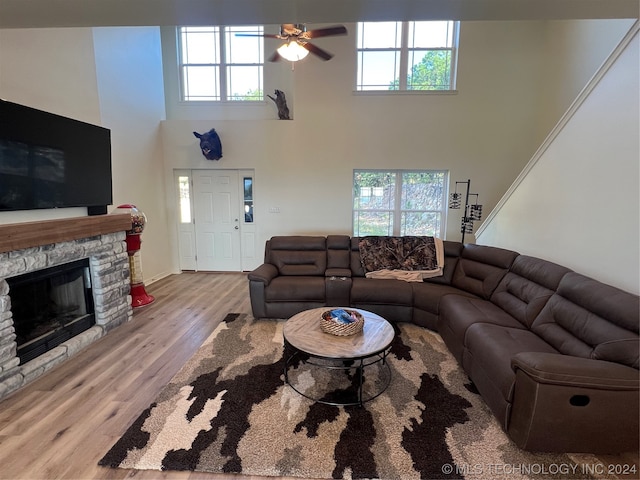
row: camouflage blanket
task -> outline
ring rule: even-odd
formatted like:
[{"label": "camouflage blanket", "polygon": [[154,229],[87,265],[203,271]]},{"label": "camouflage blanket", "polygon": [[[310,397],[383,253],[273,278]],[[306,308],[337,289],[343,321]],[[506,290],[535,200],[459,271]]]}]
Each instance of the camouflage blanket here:
[{"label": "camouflage blanket", "polygon": [[365,273],[383,270],[428,271],[436,270],[442,265],[439,265],[435,238],[427,236],[404,236],[398,237],[376,236],[369,236],[360,238],[358,243],[361,261]]}]

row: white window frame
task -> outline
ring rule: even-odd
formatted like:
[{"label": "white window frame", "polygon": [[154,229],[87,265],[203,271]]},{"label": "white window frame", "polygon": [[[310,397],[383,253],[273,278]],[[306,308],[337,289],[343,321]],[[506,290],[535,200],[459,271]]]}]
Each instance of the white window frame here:
[{"label": "white window frame", "polygon": [[[384,48],[361,48],[358,44],[360,40],[360,26],[376,22],[357,22],[356,49],[357,59],[354,91],[358,94],[377,94],[381,93],[390,94],[406,93],[417,94],[436,94],[456,93],[457,73],[457,62],[458,54],[460,21],[449,20],[452,24],[452,47],[424,48],[420,47],[414,48],[409,48],[409,25],[417,23],[408,21],[400,22],[395,22],[400,29],[399,37],[401,41],[400,46]],[[409,70],[409,53],[415,51],[450,51],[450,76],[448,89],[429,89],[423,90],[407,88],[407,78]],[[398,89],[370,88],[371,86],[363,85],[358,76],[361,70],[360,64],[363,52],[399,52],[398,78],[399,82]]]},{"label": "white window frame", "polygon": [[[210,102],[216,103],[253,104],[260,101],[264,102],[264,43],[263,38],[259,36],[259,55],[260,63],[235,63],[227,60],[227,34],[235,29],[249,28],[254,29],[259,27],[264,34],[264,26],[241,27],[237,26],[216,26],[198,27],[178,26],[176,30],[180,94],[180,101],[187,103]],[[188,63],[183,61],[183,31],[190,28],[209,28],[217,37],[217,45],[212,45],[212,49],[217,48],[216,56],[219,62],[203,63]],[[242,67],[243,66],[259,67],[260,84],[259,89],[262,93],[262,97],[252,100],[229,98],[228,88],[228,67]],[[194,95],[192,99],[187,93],[187,87],[185,83],[185,68],[200,66],[214,67],[218,78],[219,88],[218,97],[205,97]]]},{"label": "white window frame", "polygon": [[[391,213],[392,230],[391,235],[396,236],[404,235],[402,221],[403,213],[436,213],[440,215],[439,230],[433,233],[434,236],[444,239],[446,228],[448,208],[447,207],[447,192],[449,181],[449,172],[446,170],[435,170],[415,169],[407,170],[385,169],[357,169],[353,171],[352,188],[353,193],[352,204],[352,234],[354,237],[365,236],[360,234],[361,228],[356,228],[356,225],[361,225],[358,221],[360,212],[364,212],[373,213],[377,212],[384,213]],[[440,209],[402,209],[402,187],[403,175],[414,173],[422,174],[427,173],[443,174],[442,191],[439,199],[440,205]],[[376,209],[368,208],[357,208],[356,201],[358,197],[356,190],[356,175],[359,173],[367,173],[388,174],[395,175],[395,190],[393,194],[393,205],[386,208],[380,208]],[[373,190],[379,187],[365,187]]]}]

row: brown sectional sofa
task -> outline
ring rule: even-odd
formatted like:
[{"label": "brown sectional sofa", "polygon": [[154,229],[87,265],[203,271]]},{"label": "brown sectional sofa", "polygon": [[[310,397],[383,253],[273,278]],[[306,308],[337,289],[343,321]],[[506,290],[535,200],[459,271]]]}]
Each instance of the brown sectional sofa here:
[{"label": "brown sectional sofa", "polygon": [[366,278],[361,264],[357,238],[338,235],[325,236],[284,236],[271,238],[265,246],[265,263],[249,274],[251,304],[255,318],[287,318],[303,310],[324,306],[350,306],[375,312],[393,322],[411,322],[439,332],[447,346],[469,376],[505,431],[520,448],[533,451],[614,453],[639,450],[639,366],[640,346],[639,297],[544,260],[493,247],[444,241],[445,265],[442,276],[419,282]]}]

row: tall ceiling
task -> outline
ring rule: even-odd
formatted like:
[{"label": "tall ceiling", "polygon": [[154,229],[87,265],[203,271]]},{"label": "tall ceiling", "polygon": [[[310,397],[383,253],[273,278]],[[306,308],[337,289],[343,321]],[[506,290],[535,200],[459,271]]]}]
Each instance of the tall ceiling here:
[{"label": "tall ceiling", "polygon": [[358,21],[450,19],[459,20],[513,20],[639,18],[640,0],[0,0],[0,28],[111,26],[198,25],[309,23],[346,23]]}]

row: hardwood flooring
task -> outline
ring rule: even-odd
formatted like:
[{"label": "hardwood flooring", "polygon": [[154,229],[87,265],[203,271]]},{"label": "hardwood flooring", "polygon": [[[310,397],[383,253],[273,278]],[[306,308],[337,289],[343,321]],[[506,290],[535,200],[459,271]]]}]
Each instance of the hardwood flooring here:
[{"label": "hardwood flooring", "polygon": [[[177,479],[254,480],[262,477],[184,472],[151,472],[104,468],[96,465],[100,459],[200,346],[228,312],[251,313],[246,273],[185,273],[165,278],[147,287],[147,291],[157,298],[153,304],[135,310],[132,321],[119,327],[66,362],[4,400],[0,402],[0,479],[124,479],[134,477],[141,479]],[[637,456],[629,455],[622,458],[637,464]],[[622,463],[620,456],[610,457],[611,464]]]},{"label": "hardwood flooring", "polygon": [[145,288],[157,299],[153,304],[135,310],[132,321],[115,329],[77,355],[27,386],[0,402],[0,479],[123,479],[135,476],[141,479],[200,479],[211,478],[219,480],[249,478],[235,475],[206,474],[190,472],[144,472],[100,467],[96,464],[134,420],[155,398],[160,391],[201,345],[228,312],[251,313],[246,273],[184,273],[165,278]]}]

